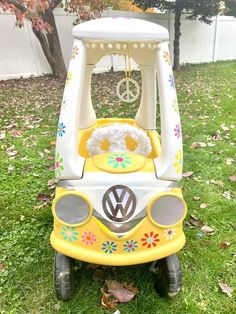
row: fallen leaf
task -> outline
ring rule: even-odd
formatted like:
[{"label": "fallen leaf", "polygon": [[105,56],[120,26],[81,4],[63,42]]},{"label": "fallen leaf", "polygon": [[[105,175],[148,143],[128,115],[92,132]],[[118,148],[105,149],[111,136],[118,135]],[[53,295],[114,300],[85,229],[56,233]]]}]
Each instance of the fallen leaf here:
[{"label": "fallen leaf", "polygon": [[49,154],[51,153],[51,151],[47,149],[44,149],[44,153]]},{"label": "fallen leaf", "polygon": [[193,173],[194,172],[191,171],[183,173],[183,177],[190,177]]},{"label": "fallen leaf", "polygon": [[224,187],[224,185],[225,185],[223,181],[219,180],[216,180],[212,179],[211,178],[210,183],[214,183],[212,184],[216,185],[220,187]]},{"label": "fallen leaf", "polygon": [[2,263],[0,263],[0,270],[3,270],[5,267],[6,266]]},{"label": "fallen leaf", "polygon": [[225,124],[221,124],[221,129],[225,131],[229,131],[229,129],[226,125],[225,127]]},{"label": "fallen leaf", "polygon": [[203,222],[202,220],[198,218],[193,215],[190,215],[190,217],[189,221],[188,221],[190,225],[194,227],[201,228],[203,226]]},{"label": "fallen leaf", "polygon": [[11,133],[12,136],[16,138],[22,137],[23,131],[19,130],[13,130]]},{"label": "fallen leaf", "polygon": [[208,235],[213,235],[215,232],[216,231],[212,228],[206,225],[204,225],[201,229],[201,231]]},{"label": "fallen leaf", "polygon": [[35,177],[39,177],[41,175],[34,173],[31,174]]},{"label": "fallen leaf", "polygon": [[218,283],[218,284],[220,288],[223,293],[227,294],[227,296],[231,298],[232,297],[233,289],[234,288],[229,287],[227,284],[223,283]]},{"label": "fallen leaf", "polygon": [[226,160],[226,164],[229,165],[231,165],[234,160],[234,159],[231,158],[227,158]]},{"label": "fallen leaf", "polygon": [[208,205],[206,203],[202,203],[200,206],[201,209],[203,209],[207,207]]},{"label": "fallen leaf", "polygon": [[230,246],[230,242],[224,241],[222,241],[219,246],[220,246],[221,249],[225,249],[229,247]]},{"label": "fallen leaf", "polygon": [[191,148],[205,148],[207,146],[206,143],[202,142],[193,142],[190,147]]},{"label": "fallen leaf", "polygon": [[45,202],[49,202],[51,200],[51,196],[46,194],[38,194],[37,196],[37,200],[44,201]]},{"label": "fallen leaf", "polygon": [[217,131],[212,137],[213,140],[217,141],[221,141],[223,139],[219,131]]},{"label": "fallen leaf", "polygon": [[55,178],[48,180],[47,185],[49,187],[50,187],[54,188],[57,184],[59,180],[56,178]]},{"label": "fallen leaf", "polygon": [[208,148],[209,147],[213,147],[217,145],[214,143],[207,143]]},{"label": "fallen leaf", "polygon": [[229,178],[230,181],[235,182],[236,180],[236,176],[234,175],[230,175]]},{"label": "fallen leaf", "polygon": [[99,268],[97,269],[93,272],[93,273],[92,277],[94,281],[99,282],[97,281],[102,281],[104,278],[105,272],[104,274],[104,269],[100,268]]},{"label": "fallen leaf", "polygon": [[38,205],[34,207],[35,209],[39,210],[46,206],[47,204],[47,202],[43,202],[45,203]]},{"label": "fallen leaf", "polygon": [[6,131],[4,130],[0,130],[0,140],[2,140],[6,138]]},{"label": "fallen leaf", "polygon": [[56,141],[54,140],[55,141],[50,141],[51,146],[52,145],[56,145]]},{"label": "fallen leaf", "polygon": [[105,288],[101,288],[100,290],[102,294],[101,298],[101,302],[102,306],[106,309],[114,309],[116,308],[118,304],[118,300],[113,298],[112,298],[110,293],[106,293],[104,289]]},{"label": "fallen leaf", "polygon": [[120,303],[125,303],[130,301],[134,298],[135,294],[131,291],[125,288],[124,288],[122,284],[114,280],[109,280],[111,281],[106,281],[106,285],[110,294],[116,298]]},{"label": "fallen leaf", "polygon": [[231,195],[230,191],[224,191],[226,192],[222,193],[222,196],[226,199],[231,199]]},{"label": "fallen leaf", "polygon": [[12,172],[13,172],[14,168],[15,168],[14,165],[9,165],[8,168],[8,174]]},{"label": "fallen leaf", "polygon": [[23,221],[25,220],[25,216],[24,215],[20,215],[20,221],[24,222]]},{"label": "fallen leaf", "polygon": [[58,303],[54,305],[54,309],[57,311],[58,311],[62,308],[61,307],[59,303]]},{"label": "fallen leaf", "polygon": [[193,200],[197,201],[200,200],[200,196],[193,196]]}]

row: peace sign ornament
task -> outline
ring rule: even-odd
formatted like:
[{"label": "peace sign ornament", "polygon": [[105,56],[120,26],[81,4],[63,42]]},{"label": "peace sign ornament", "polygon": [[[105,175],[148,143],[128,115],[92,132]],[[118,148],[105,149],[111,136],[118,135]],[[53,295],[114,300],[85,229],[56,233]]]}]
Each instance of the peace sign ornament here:
[{"label": "peace sign ornament", "polygon": [[127,103],[131,103],[137,100],[140,94],[140,88],[138,84],[134,79],[129,78],[125,78],[121,80],[120,80],[117,85],[116,91],[119,98],[121,100]]}]

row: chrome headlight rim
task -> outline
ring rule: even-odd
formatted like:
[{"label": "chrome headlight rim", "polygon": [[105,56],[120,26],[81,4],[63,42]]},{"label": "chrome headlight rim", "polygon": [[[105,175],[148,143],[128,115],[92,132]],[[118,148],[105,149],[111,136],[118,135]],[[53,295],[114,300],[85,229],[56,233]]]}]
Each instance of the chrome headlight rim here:
[{"label": "chrome headlight rim", "polygon": [[[187,205],[184,199],[180,196],[172,192],[164,192],[154,196],[149,202],[147,206],[147,215],[152,224],[161,228],[167,228],[175,226],[183,222],[187,214]],[[155,220],[153,218],[151,212],[152,207],[157,200],[165,196],[169,196],[174,197],[178,199],[183,203],[184,207],[184,213],[180,219],[175,223],[169,224],[164,225],[159,223]]]},{"label": "chrome headlight rim", "polygon": [[[93,207],[92,203],[88,197],[84,193],[77,191],[66,191],[62,193],[61,192],[58,196],[57,195],[53,201],[52,206],[52,213],[55,220],[60,222],[63,225],[73,227],[77,227],[86,224],[90,219],[93,213]],[[84,220],[81,222],[73,224],[69,223],[66,222],[59,218],[56,212],[56,205],[58,201],[67,196],[74,196],[82,198],[88,205],[89,210],[88,217]]]}]

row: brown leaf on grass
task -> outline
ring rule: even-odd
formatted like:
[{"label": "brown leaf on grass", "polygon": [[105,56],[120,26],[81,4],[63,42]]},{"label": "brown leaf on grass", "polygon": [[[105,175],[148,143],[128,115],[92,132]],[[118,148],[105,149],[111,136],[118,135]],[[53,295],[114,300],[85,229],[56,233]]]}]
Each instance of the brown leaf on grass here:
[{"label": "brown leaf on grass", "polygon": [[206,225],[204,225],[203,227],[202,225],[201,232],[202,230],[205,234],[209,235],[213,235],[215,232],[216,231],[212,228]]},{"label": "brown leaf on grass", "polygon": [[94,281],[98,282],[99,281],[103,281],[105,275],[104,270],[105,269],[99,268],[97,269],[93,272],[93,273],[92,277]]},{"label": "brown leaf on grass", "polygon": [[118,304],[118,300],[112,297],[110,293],[106,293],[104,288],[101,288],[100,290],[102,294],[101,298],[101,302],[102,306],[106,309],[114,309],[116,308]]},{"label": "brown leaf on grass", "polygon": [[221,241],[219,245],[221,249],[225,249],[229,247],[231,243],[226,241],[222,241],[222,243]]},{"label": "brown leaf on grass", "polygon": [[205,148],[207,146],[206,143],[202,142],[193,142],[190,147],[191,148]]},{"label": "brown leaf on grass", "polygon": [[53,178],[53,179],[48,180],[47,185],[49,188],[53,188],[56,187],[57,184],[59,180],[57,178]]},{"label": "brown leaf on grass", "polygon": [[197,201],[200,200],[200,196],[193,196],[193,200]]},{"label": "brown leaf on grass", "polygon": [[202,203],[200,206],[201,209],[203,209],[207,207],[208,205],[206,203]]},{"label": "brown leaf on grass", "polygon": [[211,179],[210,182],[211,183],[215,185],[220,187],[224,187],[224,185],[225,185],[223,181],[219,180],[217,180]]},{"label": "brown leaf on grass", "polygon": [[234,288],[232,288],[226,284],[224,283],[218,283],[218,284],[220,288],[223,293],[227,294],[227,296],[231,298],[232,297],[233,289]]},{"label": "brown leaf on grass", "polygon": [[51,146],[52,145],[56,145],[56,141],[54,140],[52,141],[50,141]]},{"label": "brown leaf on grass", "polygon": [[230,181],[235,182],[236,180],[236,176],[234,175],[230,175],[229,178]]},{"label": "brown leaf on grass", "polygon": [[133,286],[133,283],[131,283],[123,282],[122,284],[125,289],[127,289],[135,294],[138,294],[139,293],[139,289],[138,288]]},{"label": "brown leaf on grass", "polygon": [[11,133],[12,136],[16,138],[22,137],[23,131],[19,130],[13,130]]},{"label": "brown leaf on grass", "polygon": [[37,200],[39,200],[45,202],[49,202],[51,200],[51,196],[46,194],[38,194],[37,196]]},{"label": "brown leaf on grass", "polygon": [[45,202],[42,204],[38,205],[34,207],[36,210],[39,210],[45,207],[48,203],[49,202]]},{"label": "brown leaf on grass", "polygon": [[131,291],[125,288],[124,288],[123,284],[120,283],[114,280],[110,280],[105,282],[108,289],[108,292],[113,296],[121,303],[125,303],[131,301],[134,297],[135,295],[136,294]]},{"label": "brown leaf on grass", "polygon": [[4,130],[0,130],[0,140],[2,140],[6,138],[6,131]]},{"label": "brown leaf on grass", "polygon": [[200,228],[203,226],[203,222],[202,220],[198,218],[193,215],[190,215],[190,218],[188,222],[189,222],[190,226]]},{"label": "brown leaf on grass", "polygon": [[192,171],[188,171],[188,172],[183,173],[183,177],[187,177],[186,178],[191,176],[193,173]]},{"label": "brown leaf on grass", "polygon": [[231,195],[230,191],[224,191],[226,192],[222,193],[222,196],[226,199],[231,199]]},{"label": "brown leaf on grass", "polygon": [[15,165],[9,165],[8,168],[8,174],[12,173],[15,167],[13,166]]},{"label": "brown leaf on grass", "polygon": [[3,270],[5,268],[5,264],[4,263],[0,263],[0,270]]},{"label": "brown leaf on grass", "polygon": [[234,159],[230,158],[226,158],[226,163],[227,165],[231,165],[232,163],[233,161],[234,163]]},{"label": "brown leaf on grass", "polygon": [[223,139],[219,131],[217,131],[212,137],[213,140],[217,141],[221,141]]}]

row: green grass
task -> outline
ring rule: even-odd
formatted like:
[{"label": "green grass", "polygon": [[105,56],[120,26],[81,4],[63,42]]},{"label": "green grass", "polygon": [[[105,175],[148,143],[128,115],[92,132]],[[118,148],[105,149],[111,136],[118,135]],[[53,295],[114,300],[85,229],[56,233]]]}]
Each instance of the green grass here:
[{"label": "green grass", "polygon": [[[236,175],[236,126],[236,62],[217,62],[219,63],[187,67],[175,74],[184,136],[184,171],[194,171],[191,177],[183,179],[184,196],[189,208],[187,223],[190,215],[195,215],[215,230],[215,235],[199,237],[199,229],[190,228],[186,223],[185,230],[187,238],[186,246],[179,254],[183,270],[183,290],[174,300],[163,300],[156,295],[153,286],[152,276],[148,271],[148,265],[106,269],[105,278],[131,282],[141,291],[131,302],[118,306],[122,314],[143,313],[151,314],[162,313],[183,313],[187,314],[204,313],[215,314],[236,312],[236,256],[235,251],[236,243],[236,218],[235,183],[229,180],[229,175]],[[93,271],[85,267],[78,272],[78,281],[76,293],[72,300],[64,303],[56,300],[53,290],[52,276],[54,252],[50,246],[49,237],[53,223],[49,204],[39,210],[38,206],[43,203],[36,198],[39,193],[52,194],[53,190],[47,188],[47,181],[53,178],[53,159],[55,146],[51,142],[55,140],[60,105],[64,84],[49,77],[0,82],[0,130],[6,130],[6,138],[0,141],[0,297],[0,313],[113,313],[114,311],[104,311],[100,306],[100,288],[105,283],[93,281]],[[115,95],[115,84],[123,75],[122,73],[97,75],[93,81],[93,100],[99,117],[117,116],[134,117],[138,104],[124,105],[118,101]],[[221,292],[217,282],[224,282],[235,289],[231,298]],[[213,143],[217,145],[204,148],[195,149],[189,148],[193,142]],[[10,159],[6,151],[12,144],[18,153],[14,159]],[[224,187],[220,187],[208,182],[213,179],[224,181]],[[222,141],[215,141],[211,138],[217,131],[221,131]],[[219,245],[223,240],[231,243],[228,248],[222,249]],[[232,199],[225,199],[222,195],[226,191],[231,191]],[[227,157],[235,160],[230,166],[226,164]],[[200,208],[200,203],[208,203],[205,209]],[[133,76],[139,80],[139,74],[134,71]],[[229,131],[221,129],[223,122]],[[20,131],[21,137],[16,137],[15,131]],[[200,200],[194,201],[192,196],[199,196]],[[8,166],[15,167],[12,171]]]}]

